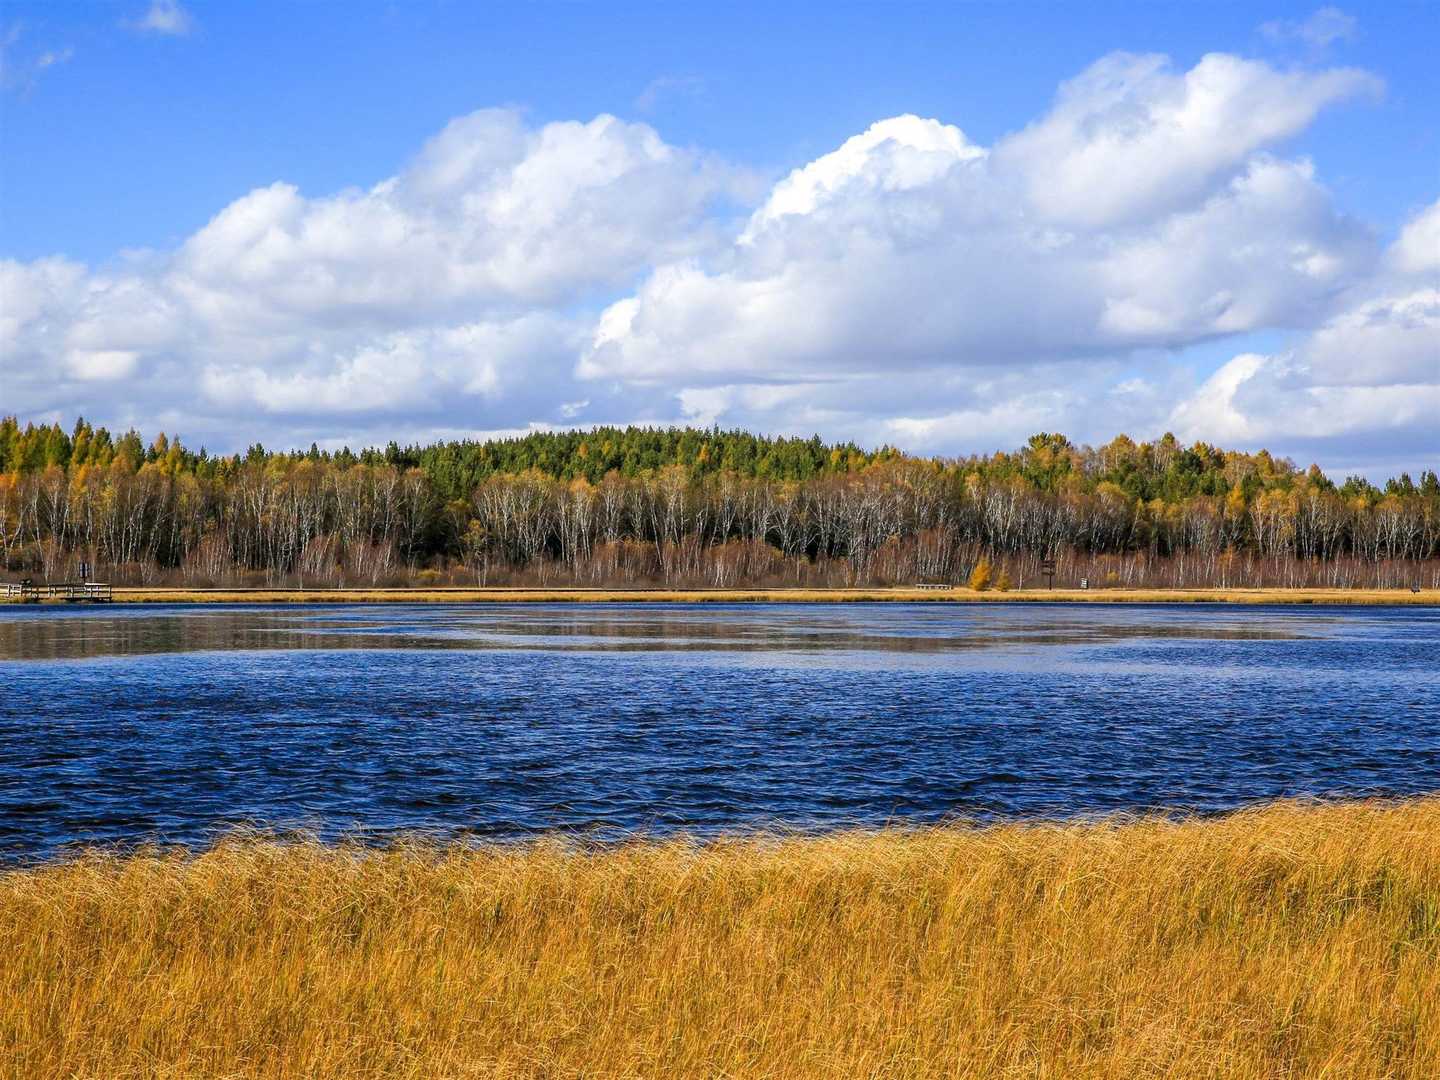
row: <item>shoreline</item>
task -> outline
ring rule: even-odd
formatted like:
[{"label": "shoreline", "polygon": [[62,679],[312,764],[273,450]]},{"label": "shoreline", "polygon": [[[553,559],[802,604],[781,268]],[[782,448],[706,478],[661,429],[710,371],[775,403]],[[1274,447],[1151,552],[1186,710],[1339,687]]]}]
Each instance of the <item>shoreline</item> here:
[{"label": "shoreline", "polygon": [[[552,603],[812,604],[879,603],[1020,604],[1028,603],[1099,604],[1200,604],[1304,606],[1440,606],[1440,589],[1361,589],[1265,588],[1147,589],[1104,588],[1087,590],[1035,588],[977,592],[961,585],[950,589],[903,587],[849,588],[753,588],[702,589],[569,587],[409,587],[387,588],[226,588],[144,587],[114,586],[113,604],[205,604]],[[43,603],[64,604],[62,599]]]}]

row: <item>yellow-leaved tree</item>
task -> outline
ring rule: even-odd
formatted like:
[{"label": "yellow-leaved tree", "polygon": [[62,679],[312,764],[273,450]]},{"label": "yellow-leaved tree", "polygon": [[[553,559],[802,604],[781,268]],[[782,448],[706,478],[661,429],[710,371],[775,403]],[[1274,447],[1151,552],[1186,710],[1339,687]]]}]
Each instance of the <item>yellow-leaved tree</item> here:
[{"label": "yellow-leaved tree", "polygon": [[981,559],[974,568],[968,580],[969,587],[976,591],[983,591],[990,586],[992,575],[992,569],[988,559]]}]

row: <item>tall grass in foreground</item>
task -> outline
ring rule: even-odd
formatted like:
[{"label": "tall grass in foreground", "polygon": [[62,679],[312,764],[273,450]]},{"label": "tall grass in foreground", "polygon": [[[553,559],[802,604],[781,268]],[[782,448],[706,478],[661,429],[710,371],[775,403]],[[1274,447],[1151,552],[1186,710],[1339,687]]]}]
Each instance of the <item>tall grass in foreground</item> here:
[{"label": "tall grass in foreground", "polygon": [[157,853],[99,857],[0,874],[0,1071],[19,1077],[662,1077],[1434,1077],[1440,1074],[1440,799],[1396,804],[1278,805],[1212,820],[955,828],[708,843],[638,843],[617,849],[575,851],[555,842],[510,849],[407,846],[376,852],[236,839],[196,857]]}]

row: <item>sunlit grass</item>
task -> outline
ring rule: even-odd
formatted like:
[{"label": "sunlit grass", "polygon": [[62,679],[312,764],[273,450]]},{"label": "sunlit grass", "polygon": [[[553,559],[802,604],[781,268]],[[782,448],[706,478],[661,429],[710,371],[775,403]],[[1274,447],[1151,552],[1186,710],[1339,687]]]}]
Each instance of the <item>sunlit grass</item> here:
[{"label": "sunlit grass", "polygon": [[1440,799],[1397,804],[1279,805],[1211,820],[932,829],[583,849],[553,841],[515,848],[406,845],[380,851],[236,838],[198,856],[156,852],[79,859],[0,874],[0,1073],[17,1077],[1115,1077],[1432,1077],[1440,1075]]}]

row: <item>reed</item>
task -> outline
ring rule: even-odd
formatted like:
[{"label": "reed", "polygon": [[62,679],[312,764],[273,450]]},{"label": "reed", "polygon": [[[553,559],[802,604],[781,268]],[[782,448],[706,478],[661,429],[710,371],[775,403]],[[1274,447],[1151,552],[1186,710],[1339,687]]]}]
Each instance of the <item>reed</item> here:
[{"label": "reed", "polygon": [[1440,1075],[1440,798],[1392,804],[1275,805],[1208,820],[1145,819],[658,842],[596,848],[552,840],[513,848],[407,843],[380,850],[239,836],[198,854],[155,850],[83,857],[0,873],[0,1072],[13,1077],[653,1077],[1428,1078]]}]

